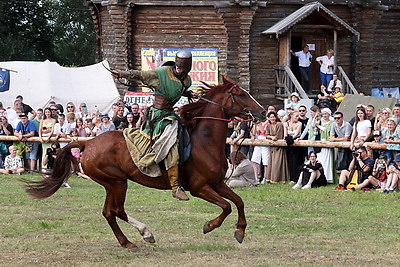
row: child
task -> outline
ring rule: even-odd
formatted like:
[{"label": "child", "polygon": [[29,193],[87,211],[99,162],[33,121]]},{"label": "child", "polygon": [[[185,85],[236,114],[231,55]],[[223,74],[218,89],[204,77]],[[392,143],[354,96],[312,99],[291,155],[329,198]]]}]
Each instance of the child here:
[{"label": "child", "polygon": [[25,150],[25,144],[23,142],[19,141],[15,141],[13,144],[13,147],[14,145],[17,149],[17,150],[16,154],[20,157],[22,158],[23,156],[23,154]]},{"label": "child", "polygon": [[386,186],[387,175],[387,171],[386,171],[388,167],[386,161],[386,157],[385,155],[381,155],[377,158],[375,162],[374,167],[372,170],[372,175],[368,176],[368,180],[372,186],[372,188],[377,190],[382,189],[384,189]]},{"label": "child", "polygon": [[297,92],[293,92],[290,96],[289,98],[289,102],[287,108],[291,108],[295,111],[297,111],[300,105],[300,97],[298,93]]},{"label": "child", "polygon": [[9,148],[10,155],[6,156],[4,164],[4,169],[0,169],[0,173],[5,174],[19,174],[23,172],[24,172],[24,167],[23,169],[22,161],[21,157],[17,155],[17,147],[16,147],[12,145]]},{"label": "child", "polygon": [[[85,174],[82,168],[80,161],[80,155],[81,157],[80,149],[78,148],[72,148],[71,151],[72,155],[77,159],[78,163],[78,170],[76,171],[76,175],[81,178],[88,179],[90,179],[90,177]],[[72,168],[75,169],[77,168]]]}]

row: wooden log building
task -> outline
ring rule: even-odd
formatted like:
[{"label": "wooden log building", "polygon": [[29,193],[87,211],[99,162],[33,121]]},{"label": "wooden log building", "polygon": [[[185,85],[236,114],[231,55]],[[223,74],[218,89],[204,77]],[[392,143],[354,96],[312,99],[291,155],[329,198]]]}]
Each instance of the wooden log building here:
[{"label": "wooden log building", "polygon": [[[219,48],[219,73],[228,75],[253,94],[262,105],[281,104],[281,99],[296,90],[303,95],[302,88],[297,87],[294,77],[298,77],[295,60],[288,50],[300,51],[303,44],[314,44],[316,49],[312,52],[314,59],[318,56],[326,54],[326,50],[331,48],[335,50],[335,61],[342,81],[368,93],[373,88],[400,87],[400,58],[398,48],[400,37],[400,29],[397,24],[400,19],[400,0],[322,0],[318,1],[296,0],[224,0],[216,1],[206,0],[200,1],[182,0],[178,1],[158,0],[87,0],[91,9],[97,35],[97,52],[98,60],[108,59],[111,67],[116,69],[141,68],[141,48]],[[311,88],[316,92],[319,87],[319,64],[314,60],[311,66],[312,77]],[[118,84],[121,94],[126,88]],[[129,90],[141,90],[137,85]]]}]

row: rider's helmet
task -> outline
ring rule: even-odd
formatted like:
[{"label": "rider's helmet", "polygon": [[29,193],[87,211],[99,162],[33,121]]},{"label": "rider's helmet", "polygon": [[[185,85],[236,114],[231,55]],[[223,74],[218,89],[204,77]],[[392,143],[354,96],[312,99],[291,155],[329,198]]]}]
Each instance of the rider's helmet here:
[{"label": "rider's helmet", "polygon": [[178,67],[182,68],[187,75],[190,71],[192,66],[192,55],[190,51],[188,50],[181,50],[177,52],[175,59],[175,65]]}]

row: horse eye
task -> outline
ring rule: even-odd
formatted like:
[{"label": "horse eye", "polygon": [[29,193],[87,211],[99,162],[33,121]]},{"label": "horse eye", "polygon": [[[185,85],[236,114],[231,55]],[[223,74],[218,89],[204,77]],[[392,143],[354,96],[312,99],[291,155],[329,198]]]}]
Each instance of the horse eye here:
[{"label": "horse eye", "polygon": [[239,93],[240,98],[241,97],[244,97],[246,95],[243,93]]}]

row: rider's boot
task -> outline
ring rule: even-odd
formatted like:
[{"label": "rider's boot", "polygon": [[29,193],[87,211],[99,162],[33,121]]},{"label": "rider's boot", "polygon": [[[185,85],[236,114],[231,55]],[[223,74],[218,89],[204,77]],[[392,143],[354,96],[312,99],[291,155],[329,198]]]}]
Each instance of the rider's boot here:
[{"label": "rider's boot", "polygon": [[177,165],[170,167],[168,170],[168,176],[172,190],[172,194],[176,199],[181,200],[187,201],[189,199],[182,187],[179,186],[178,179],[178,165]]}]

